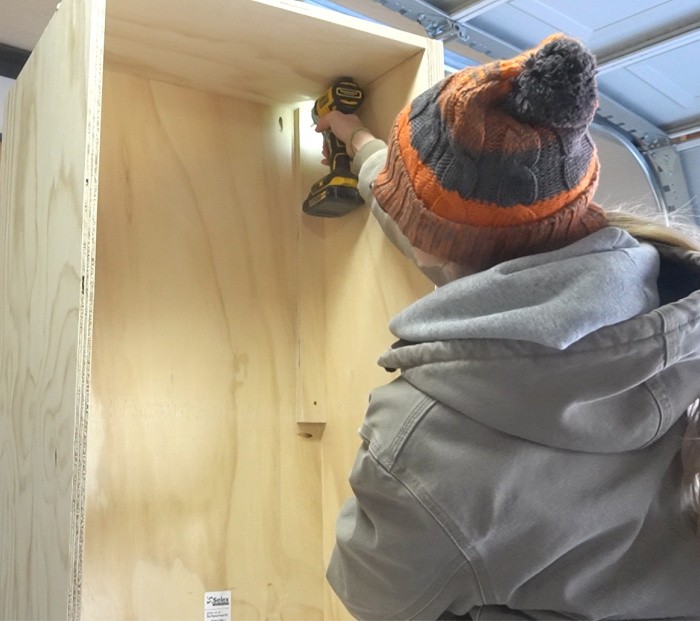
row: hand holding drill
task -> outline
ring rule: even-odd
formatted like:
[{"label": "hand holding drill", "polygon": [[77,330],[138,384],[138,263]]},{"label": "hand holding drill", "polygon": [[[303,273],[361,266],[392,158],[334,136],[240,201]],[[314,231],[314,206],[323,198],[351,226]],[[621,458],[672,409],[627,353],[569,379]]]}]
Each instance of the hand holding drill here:
[{"label": "hand holding drill", "polygon": [[349,77],[338,78],[315,102],[312,112],[313,121],[317,124],[317,130],[323,134],[324,142],[323,152],[324,162],[330,166],[330,172],[312,186],[309,194],[303,205],[303,211],[309,215],[323,217],[339,217],[357,208],[364,202],[358,191],[358,177],[351,169],[351,160],[362,136],[371,135],[362,125],[354,113],[360,106],[364,98],[363,90]]},{"label": "hand holding drill", "polygon": [[[352,159],[364,144],[375,139],[370,130],[364,127],[358,116],[353,114],[345,114],[335,109],[319,119],[315,130],[320,133],[331,130],[332,134],[336,136],[338,140],[345,144],[347,155]],[[325,159],[321,162],[326,165],[330,165],[328,145],[324,140],[323,155]]]}]

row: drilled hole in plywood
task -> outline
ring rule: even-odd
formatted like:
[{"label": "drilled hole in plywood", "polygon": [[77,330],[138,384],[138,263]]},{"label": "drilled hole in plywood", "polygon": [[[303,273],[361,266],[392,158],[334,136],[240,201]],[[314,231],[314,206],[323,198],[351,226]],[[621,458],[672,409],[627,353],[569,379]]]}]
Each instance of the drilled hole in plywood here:
[{"label": "drilled hole in plywood", "polygon": [[297,422],[297,436],[303,439],[317,441],[321,439],[324,433],[325,427],[325,423],[321,422],[316,422],[312,423],[306,422]]}]

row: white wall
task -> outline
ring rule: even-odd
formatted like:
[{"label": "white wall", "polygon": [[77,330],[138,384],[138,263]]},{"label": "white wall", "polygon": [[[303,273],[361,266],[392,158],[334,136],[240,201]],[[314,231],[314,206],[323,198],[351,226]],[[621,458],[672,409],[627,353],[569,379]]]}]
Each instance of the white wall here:
[{"label": "white wall", "polygon": [[597,147],[601,164],[601,169],[598,189],[593,199],[604,208],[626,207],[643,208],[645,212],[657,213],[659,209],[655,194],[640,155],[635,151],[631,151],[623,138],[619,138],[609,131],[595,125],[591,129],[591,134]]},{"label": "white wall", "polygon": [[0,76],[0,133],[2,133],[4,125],[4,110],[6,98],[10,88],[14,81],[6,77]]}]

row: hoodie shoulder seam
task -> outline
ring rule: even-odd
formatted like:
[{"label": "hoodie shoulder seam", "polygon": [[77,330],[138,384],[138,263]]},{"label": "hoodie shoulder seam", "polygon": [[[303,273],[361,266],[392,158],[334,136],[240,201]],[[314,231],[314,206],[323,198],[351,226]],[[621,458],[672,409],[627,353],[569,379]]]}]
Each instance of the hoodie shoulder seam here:
[{"label": "hoodie shoulder seam", "polygon": [[423,394],[406,417],[404,421],[387,448],[381,452],[381,459],[376,456],[389,473],[391,472],[398,457],[407,440],[419,422],[436,403],[435,399],[427,395]]}]

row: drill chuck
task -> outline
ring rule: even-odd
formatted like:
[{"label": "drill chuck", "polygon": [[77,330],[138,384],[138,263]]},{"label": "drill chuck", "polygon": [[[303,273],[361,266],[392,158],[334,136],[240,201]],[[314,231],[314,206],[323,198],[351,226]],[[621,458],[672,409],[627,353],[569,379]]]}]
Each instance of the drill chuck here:
[{"label": "drill chuck", "polygon": [[316,101],[312,113],[312,117],[315,122],[333,110],[337,110],[345,114],[352,114],[358,109],[364,98],[363,92],[355,82],[351,78],[345,77],[335,81]]}]

